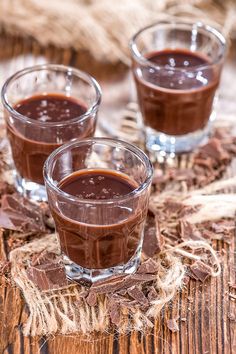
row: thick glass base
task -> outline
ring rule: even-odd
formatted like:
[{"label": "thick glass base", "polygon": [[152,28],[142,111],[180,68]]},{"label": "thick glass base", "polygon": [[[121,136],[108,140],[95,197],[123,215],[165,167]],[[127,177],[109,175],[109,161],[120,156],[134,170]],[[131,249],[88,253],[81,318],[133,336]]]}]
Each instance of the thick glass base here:
[{"label": "thick glass base", "polygon": [[65,263],[66,274],[69,279],[79,282],[84,280],[89,282],[93,282],[104,279],[113,275],[118,274],[130,274],[135,272],[140,262],[141,251],[141,247],[139,247],[135,254],[126,264],[113,267],[105,269],[90,269],[84,268],[78,265],[73,262],[65,255],[63,255],[64,265]]},{"label": "thick glass base", "polygon": [[174,157],[176,154],[185,153],[192,151],[197,147],[207,142],[209,136],[211,131],[212,124],[212,120],[210,120],[204,129],[196,131],[195,132],[179,136],[171,136],[154,130],[146,126],[146,147],[149,152],[159,154],[164,157],[166,155],[171,155]]},{"label": "thick glass base", "polygon": [[19,175],[17,171],[15,171],[14,176],[15,185],[18,192],[24,196],[25,197],[35,201],[47,201],[47,195],[46,190],[44,185],[39,184],[35,183],[23,178]]}]

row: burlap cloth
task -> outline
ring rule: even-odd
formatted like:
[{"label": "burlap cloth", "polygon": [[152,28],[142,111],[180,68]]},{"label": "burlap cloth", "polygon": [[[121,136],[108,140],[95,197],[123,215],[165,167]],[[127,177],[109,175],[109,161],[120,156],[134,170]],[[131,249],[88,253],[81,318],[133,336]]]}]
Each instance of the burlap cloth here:
[{"label": "burlap cloth", "polygon": [[128,41],[137,30],[159,19],[175,16],[179,16],[187,18],[192,18],[223,27],[222,31],[226,34],[230,32],[231,28],[236,29],[235,12],[235,2],[228,0],[223,1],[217,0],[139,0],[128,1],[124,0],[115,1],[107,0],[55,0],[51,1],[45,0],[12,0],[10,1],[0,1],[0,26],[7,32],[18,36],[33,37],[43,46],[52,44],[60,48],[72,48],[89,52],[95,60],[106,62],[113,62],[121,61],[129,65],[129,56]]}]

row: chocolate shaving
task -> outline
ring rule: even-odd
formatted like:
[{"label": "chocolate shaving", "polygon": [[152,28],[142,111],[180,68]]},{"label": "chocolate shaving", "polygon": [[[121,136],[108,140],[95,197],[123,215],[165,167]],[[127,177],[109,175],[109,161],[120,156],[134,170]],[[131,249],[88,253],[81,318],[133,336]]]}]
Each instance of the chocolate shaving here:
[{"label": "chocolate shaving", "polygon": [[150,302],[154,301],[158,298],[158,294],[156,290],[152,285],[149,289],[147,297],[149,301]]},{"label": "chocolate shaving", "polygon": [[187,221],[183,220],[179,220],[179,224],[180,234],[181,238],[185,241],[186,240],[203,240],[201,232],[197,229],[195,225],[191,224]]},{"label": "chocolate shaving", "polygon": [[29,279],[41,290],[50,290],[59,288],[67,285],[67,281],[65,271],[64,265],[61,260],[56,254],[50,253],[43,253],[33,260],[33,264],[31,263],[27,270],[27,274]]},{"label": "chocolate shaving", "polygon": [[145,273],[152,274],[156,274],[159,268],[158,264],[151,258],[149,258],[143,262],[139,267],[137,271],[137,273],[142,274],[147,274]]},{"label": "chocolate shaving", "polygon": [[176,319],[170,319],[166,321],[167,327],[168,327],[170,331],[174,332],[178,332],[179,331],[179,327],[177,322]]},{"label": "chocolate shaving", "polygon": [[137,286],[134,286],[130,288],[129,287],[128,292],[129,296],[131,297],[143,306],[148,306],[149,303],[148,300],[144,294]]},{"label": "chocolate shaving", "polygon": [[211,274],[211,270],[210,266],[207,265],[201,261],[195,261],[190,267],[191,272],[195,278],[197,280],[201,280],[199,281],[204,282]]},{"label": "chocolate shaving", "polygon": [[108,304],[108,312],[112,323],[118,326],[120,324],[121,316],[120,311],[120,307],[118,303],[113,299],[109,299]]},{"label": "chocolate shaving", "polygon": [[45,230],[42,213],[38,205],[29,201],[25,198],[21,197],[20,195],[16,193],[12,195],[7,194],[2,197],[2,205],[0,209],[0,227],[17,231],[27,232],[31,233],[38,232],[44,232]]},{"label": "chocolate shaving", "polygon": [[97,295],[93,292],[89,292],[88,297],[87,295],[86,301],[89,306],[95,306],[97,303]]}]

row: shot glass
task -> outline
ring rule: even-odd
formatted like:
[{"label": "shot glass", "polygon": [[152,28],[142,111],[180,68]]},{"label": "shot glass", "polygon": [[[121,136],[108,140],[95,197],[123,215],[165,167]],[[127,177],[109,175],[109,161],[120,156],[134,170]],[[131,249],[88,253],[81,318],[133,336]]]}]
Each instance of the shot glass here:
[{"label": "shot glass", "polygon": [[[2,102],[4,106],[4,113],[7,129],[7,133],[11,148],[15,169],[15,182],[17,190],[25,196],[35,200],[47,200],[43,177],[43,166],[45,161],[51,152],[66,142],[79,138],[80,139],[93,136],[95,131],[97,117],[97,113],[101,99],[101,92],[100,87],[94,78],[84,72],[71,67],[60,65],[49,64],[30,67],[17,72],[6,81],[2,89]],[[50,112],[51,116],[47,116]]]},{"label": "shot glass", "polygon": [[68,143],[55,150],[48,158],[44,167],[44,176],[48,197],[49,206],[55,222],[66,267],[67,276],[73,280],[86,279],[91,282],[119,273],[131,273],[135,271],[139,262],[143,240],[144,224],[147,212],[150,189],[153,171],[152,166],[147,156],[138,148],[126,142],[114,139],[104,138],[92,138]]},{"label": "shot glass", "polygon": [[195,23],[169,20],[160,22],[142,29],[134,35],[130,43],[132,58],[132,70],[136,86],[138,101],[143,120],[146,137],[146,145],[148,150],[152,152],[160,152],[161,155],[172,154],[191,151],[209,136],[211,123],[215,116],[216,91],[219,85],[220,77],[226,49],[226,41],[222,34],[214,28],[199,22]]}]

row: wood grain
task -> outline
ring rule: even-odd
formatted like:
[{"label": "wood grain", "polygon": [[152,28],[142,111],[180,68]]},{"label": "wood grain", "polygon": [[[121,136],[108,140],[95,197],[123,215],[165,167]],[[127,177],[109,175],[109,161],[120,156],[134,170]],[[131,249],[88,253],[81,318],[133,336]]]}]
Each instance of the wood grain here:
[{"label": "wood grain", "polygon": [[[5,277],[0,277],[0,353],[7,354],[126,354],[209,354],[236,354],[236,301],[230,294],[236,295],[235,290],[229,288],[229,282],[236,282],[236,235],[230,246],[217,241],[213,244],[222,258],[222,275],[203,284],[190,280],[189,284],[177,295],[170,305],[163,310],[161,316],[156,319],[154,328],[145,334],[137,333],[119,336],[115,334],[105,335],[97,335],[89,340],[80,336],[63,336],[59,335],[48,338],[33,338],[23,337],[21,329],[27,315],[27,308],[18,289],[10,284]],[[36,43],[29,40],[22,41],[17,38],[6,37],[3,33],[0,40],[0,58],[1,84],[11,74],[17,70],[30,65],[47,62],[60,63],[79,66],[91,72],[97,72],[102,81],[106,81],[106,74],[110,81],[112,69],[101,68],[100,64],[91,67],[91,61],[79,56],[74,52],[69,50],[60,51],[52,47],[45,49],[40,48]],[[179,326],[179,331],[173,333],[166,327],[166,321],[171,318],[176,318]],[[3,236],[0,232],[0,258],[5,259]],[[236,173],[235,162],[227,175],[232,175]],[[123,68],[116,68],[114,77],[118,72],[122,72]]]}]

